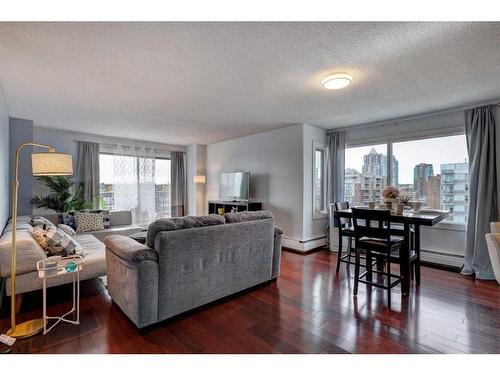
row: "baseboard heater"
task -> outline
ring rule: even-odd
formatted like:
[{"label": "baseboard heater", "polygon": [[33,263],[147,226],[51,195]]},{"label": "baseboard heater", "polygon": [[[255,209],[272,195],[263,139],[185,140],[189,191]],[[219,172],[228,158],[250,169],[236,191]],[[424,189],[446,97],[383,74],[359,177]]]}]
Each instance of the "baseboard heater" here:
[{"label": "baseboard heater", "polygon": [[302,240],[291,238],[284,236],[282,240],[282,245],[291,249],[304,252],[326,245],[326,236],[321,236],[309,239]]}]

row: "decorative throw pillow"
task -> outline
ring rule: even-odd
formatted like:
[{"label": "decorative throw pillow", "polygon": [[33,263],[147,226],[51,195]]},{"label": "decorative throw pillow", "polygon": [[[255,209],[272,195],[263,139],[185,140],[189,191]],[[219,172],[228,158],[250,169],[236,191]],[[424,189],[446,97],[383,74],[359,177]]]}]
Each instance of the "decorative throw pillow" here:
[{"label": "decorative throw pillow", "polygon": [[110,219],[109,210],[91,210],[87,212],[94,213],[101,213],[103,216],[103,225],[104,229],[109,229],[110,227]]},{"label": "decorative throw pillow", "polygon": [[48,247],[46,236],[45,238],[46,231],[45,226],[37,226],[33,228],[33,230],[32,234],[37,243],[46,251],[47,251],[49,246]]},{"label": "decorative throw pillow", "polygon": [[75,215],[76,228],[76,232],[83,232],[103,230],[104,229],[103,222],[103,217],[102,213],[78,212]]},{"label": "decorative throw pillow", "polygon": [[31,222],[32,226],[41,226],[45,225],[48,227],[53,226],[55,227],[53,223],[44,217],[36,216],[32,218]]},{"label": "decorative throw pillow", "polygon": [[46,240],[47,246],[46,252],[51,256],[57,255],[64,256],[79,254],[83,256],[83,250],[80,244],[73,238],[68,235],[60,229],[54,226],[48,228],[44,236]]},{"label": "decorative throw pillow", "polygon": [[75,237],[76,235],[76,234],[75,230],[71,227],[65,224],[59,224],[58,227],[60,229],[64,232],[71,237]]},{"label": "decorative throw pillow", "polygon": [[59,214],[59,223],[67,225],[76,230],[76,226],[74,212],[70,212],[66,213],[63,213]]}]

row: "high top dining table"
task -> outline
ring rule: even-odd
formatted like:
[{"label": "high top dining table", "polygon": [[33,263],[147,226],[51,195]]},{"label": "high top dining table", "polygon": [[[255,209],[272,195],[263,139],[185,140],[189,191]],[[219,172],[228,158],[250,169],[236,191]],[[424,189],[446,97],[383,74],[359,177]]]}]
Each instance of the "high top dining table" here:
[{"label": "high top dining table", "polygon": [[[448,217],[449,212],[440,210],[427,210],[423,209],[414,213],[412,210],[403,212],[403,214],[397,215],[391,211],[391,223],[403,224],[404,230],[404,244],[399,254],[400,262],[401,288],[401,293],[406,296],[409,292],[410,288],[410,227],[414,226],[415,244],[415,249],[420,251],[420,226],[433,226],[444,220]],[[352,218],[352,213],[351,209],[341,210],[335,211],[335,215],[339,218]],[[359,208],[368,208],[365,206],[359,206]]]}]

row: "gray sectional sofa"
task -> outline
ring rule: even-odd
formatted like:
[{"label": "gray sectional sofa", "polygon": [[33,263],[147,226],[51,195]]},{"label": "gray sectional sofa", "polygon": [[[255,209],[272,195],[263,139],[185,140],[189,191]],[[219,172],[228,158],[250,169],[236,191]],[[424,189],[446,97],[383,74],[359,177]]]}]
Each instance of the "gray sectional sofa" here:
[{"label": "gray sectional sofa", "polygon": [[113,235],[105,239],[108,289],[113,300],[139,329],[257,285],[277,278],[279,274],[281,251],[281,230],[275,227],[272,213],[265,211],[196,217],[187,217],[157,220],[149,226],[145,245],[125,236]]}]

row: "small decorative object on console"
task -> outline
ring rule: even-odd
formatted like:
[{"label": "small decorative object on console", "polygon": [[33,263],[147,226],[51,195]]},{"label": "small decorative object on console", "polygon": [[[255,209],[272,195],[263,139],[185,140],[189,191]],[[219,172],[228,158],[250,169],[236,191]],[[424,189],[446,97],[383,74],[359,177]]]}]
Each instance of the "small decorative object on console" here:
[{"label": "small decorative object on console", "polygon": [[403,213],[405,207],[405,204],[403,203],[397,203],[395,209],[395,213],[398,215],[404,214]]},{"label": "small decorative object on console", "polygon": [[398,198],[400,194],[400,192],[398,188],[393,186],[387,186],[381,193],[382,198],[384,198],[384,204],[385,202],[387,208],[390,209],[394,207],[392,206],[398,203]]},{"label": "small decorative object on console", "polygon": [[68,272],[74,272],[76,270],[77,264],[73,261],[68,262],[65,266],[65,270]]},{"label": "small decorative object on console", "polygon": [[398,197],[400,203],[405,205],[406,206],[410,207],[411,205],[410,200],[411,202],[412,197],[411,195],[402,193],[399,197],[399,199]]}]

